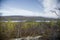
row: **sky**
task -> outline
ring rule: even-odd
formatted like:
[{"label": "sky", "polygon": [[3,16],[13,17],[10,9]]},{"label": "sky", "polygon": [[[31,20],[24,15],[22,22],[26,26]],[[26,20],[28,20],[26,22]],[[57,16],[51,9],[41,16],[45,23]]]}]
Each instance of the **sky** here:
[{"label": "sky", "polygon": [[[0,14],[2,14],[2,16],[10,16],[14,15],[23,16],[39,16],[53,18],[57,18],[58,17],[55,13],[54,11],[56,11],[56,12],[59,16],[60,11],[55,9],[60,7],[60,0],[0,0]],[[52,11],[53,11],[53,12],[52,13]]]}]

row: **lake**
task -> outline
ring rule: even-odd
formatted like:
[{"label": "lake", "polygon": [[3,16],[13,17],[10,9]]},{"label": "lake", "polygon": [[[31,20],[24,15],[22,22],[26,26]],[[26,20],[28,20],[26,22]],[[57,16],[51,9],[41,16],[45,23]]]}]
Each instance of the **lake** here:
[{"label": "lake", "polygon": [[[27,21],[30,22],[51,22],[49,21],[43,21],[38,20],[34,21]],[[25,20],[20,21],[14,20],[16,21],[10,21],[13,22],[28,22]],[[9,22],[7,21],[0,21],[3,22]]]}]

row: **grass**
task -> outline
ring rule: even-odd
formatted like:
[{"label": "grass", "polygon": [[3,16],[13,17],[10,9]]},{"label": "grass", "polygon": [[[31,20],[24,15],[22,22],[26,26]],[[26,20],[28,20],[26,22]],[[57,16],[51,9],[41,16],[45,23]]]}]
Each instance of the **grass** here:
[{"label": "grass", "polygon": [[56,35],[60,35],[56,33],[58,33],[60,30],[60,22],[53,22],[55,21],[47,22],[13,22],[9,21],[7,22],[0,22],[0,26],[1,24],[0,29],[0,38],[18,38],[22,37],[33,36],[42,35],[44,37],[49,37],[54,36],[55,32],[56,34]]}]

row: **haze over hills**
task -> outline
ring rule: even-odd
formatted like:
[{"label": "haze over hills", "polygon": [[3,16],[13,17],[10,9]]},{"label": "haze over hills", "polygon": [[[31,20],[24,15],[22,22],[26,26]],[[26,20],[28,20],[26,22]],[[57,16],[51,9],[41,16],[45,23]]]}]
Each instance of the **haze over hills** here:
[{"label": "haze over hills", "polygon": [[43,21],[48,21],[55,20],[56,21],[58,19],[54,18],[49,18],[37,16],[1,16],[0,18],[2,21],[6,21],[10,20],[15,21],[27,20],[28,21],[34,21],[38,20]]}]

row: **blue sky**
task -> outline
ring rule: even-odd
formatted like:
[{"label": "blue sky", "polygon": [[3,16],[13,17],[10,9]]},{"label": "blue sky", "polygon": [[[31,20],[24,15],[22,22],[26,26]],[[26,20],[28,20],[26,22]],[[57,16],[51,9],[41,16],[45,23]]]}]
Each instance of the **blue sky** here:
[{"label": "blue sky", "polygon": [[[19,9],[23,9],[32,11],[41,12],[41,10],[43,10],[41,2],[40,4],[38,0],[5,0],[7,1],[3,0],[6,2],[1,3],[5,6],[15,8]],[[41,1],[42,3],[42,0]]]},{"label": "blue sky", "polygon": [[[15,15],[28,16],[40,16],[47,17],[56,18],[57,17],[56,14],[50,12],[50,10],[54,10],[57,11],[53,8],[56,7],[56,3],[57,4],[55,0],[1,0],[0,2],[1,4],[0,9],[1,7],[0,13],[2,13],[2,16],[10,16]],[[52,5],[53,5],[53,6],[52,7]]]}]

